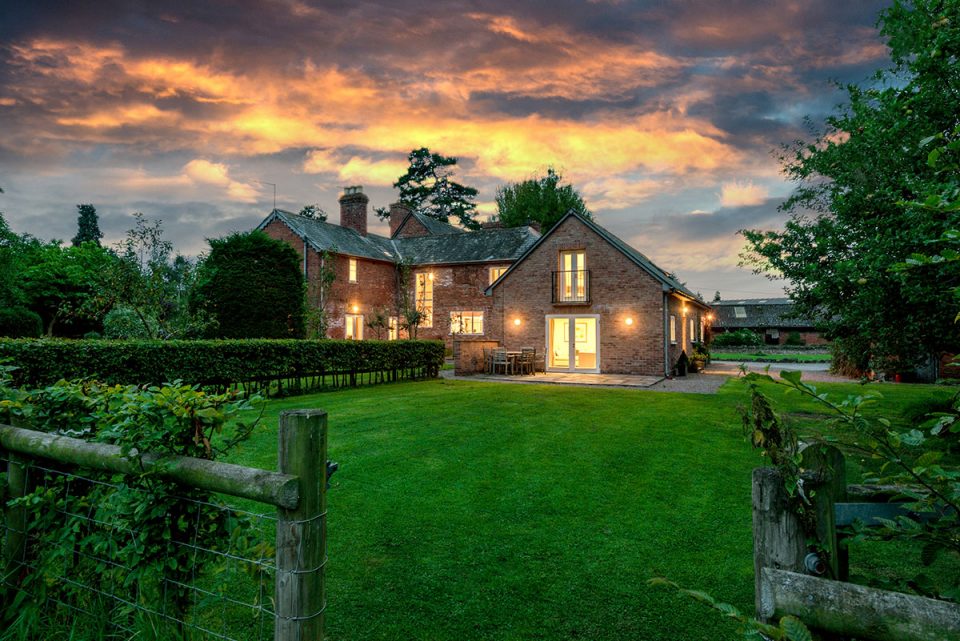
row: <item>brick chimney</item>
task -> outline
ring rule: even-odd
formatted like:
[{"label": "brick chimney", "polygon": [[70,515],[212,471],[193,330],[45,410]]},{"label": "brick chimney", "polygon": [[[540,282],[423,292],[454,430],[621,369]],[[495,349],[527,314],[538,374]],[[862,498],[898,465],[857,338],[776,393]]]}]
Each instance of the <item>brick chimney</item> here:
[{"label": "brick chimney", "polygon": [[390,227],[390,236],[393,237],[400,225],[406,217],[412,210],[409,206],[401,202],[397,202],[390,205],[389,211],[390,213],[389,221]]},{"label": "brick chimney", "polygon": [[340,226],[343,227],[353,229],[363,236],[367,236],[367,206],[369,201],[369,197],[363,193],[362,186],[350,186],[344,188],[344,194],[339,198],[340,208]]}]

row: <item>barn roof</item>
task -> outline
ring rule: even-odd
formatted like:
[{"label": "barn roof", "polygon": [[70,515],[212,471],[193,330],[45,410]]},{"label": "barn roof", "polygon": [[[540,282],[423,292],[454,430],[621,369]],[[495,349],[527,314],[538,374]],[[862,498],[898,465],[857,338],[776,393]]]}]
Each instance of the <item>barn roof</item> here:
[{"label": "barn roof", "polygon": [[713,324],[715,328],[729,329],[752,328],[812,328],[816,325],[812,319],[799,317],[795,317],[795,304],[788,298],[773,297],[760,299],[734,299],[711,302],[717,317]]}]

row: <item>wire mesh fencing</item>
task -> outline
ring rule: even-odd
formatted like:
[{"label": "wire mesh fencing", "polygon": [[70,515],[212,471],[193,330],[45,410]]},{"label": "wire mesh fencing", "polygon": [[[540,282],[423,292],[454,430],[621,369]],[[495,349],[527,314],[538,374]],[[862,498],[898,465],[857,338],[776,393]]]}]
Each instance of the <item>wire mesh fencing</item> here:
[{"label": "wire mesh fencing", "polygon": [[[10,628],[30,629],[35,638],[53,639],[95,638],[265,640],[291,641],[321,638],[325,599],[323,592],[325,503],[323,487],[309,478],[295,508],[288,509],[177,484],[171,494],[169,480],[110,473],[4,449],[4,432],[0,431],[0,504],[5,509],[0,531],[3,555],[0,570],[0,601]],[[302,453],[293,441],[287,449],[306,457],[325,456],[325,447]],[[323,414],[323,445],[326,418]]]}]

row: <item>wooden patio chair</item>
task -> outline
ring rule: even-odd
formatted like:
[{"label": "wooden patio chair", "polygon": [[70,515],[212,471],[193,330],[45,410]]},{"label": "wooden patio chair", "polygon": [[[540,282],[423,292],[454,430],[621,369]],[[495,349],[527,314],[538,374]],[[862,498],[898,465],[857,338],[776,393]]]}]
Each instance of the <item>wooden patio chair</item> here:
[{"label": "wooden patio chair", "polygon": [[506,349],[504,348],[495,348],[492,353],[492,371],[494,374],[498,373],[498,370],[502,369],[503,373],[507,374],[509,369],[511,369],[511,364],[507,356]]},{"label": "wooden patio chair", "polygon": [[533,348],[522,348],[518,364],[519,366],[520,374],[528,374],[535,375],[536,355],[536,350]]},{"label": "wooden patio chair", "polygon": [[489,348],[483,348],[483,355],[484,373],[493,373],[493,350]]}]

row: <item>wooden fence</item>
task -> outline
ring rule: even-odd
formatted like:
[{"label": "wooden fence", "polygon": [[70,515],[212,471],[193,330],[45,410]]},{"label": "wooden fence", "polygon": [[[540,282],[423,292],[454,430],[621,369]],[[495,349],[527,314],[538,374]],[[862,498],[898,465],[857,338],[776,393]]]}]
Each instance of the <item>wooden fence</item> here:
[{"label": "wooden fence", "polygon": [[[325,599],[324,579],[327,476],[333,468],[327,462],[327,415],[318,409],[283,412],[280,417],[278,472],[186,457],[158,458],[149,454],[123,456],[119,447],[0,424],[0,460],[7,460],[6,500],[2,501],[4,521],[3,576],[10,577],[30,570],[25,561],[28,531],[26,508],[8,505],[10,501],[28,493],[28,474],[33,464],[45,460],[85,469],[135,475],[147,471],[185,486],[264,503],[277,508],[274,580],[273,640],[280,641],[322,639]],[[229,638],[221,634],[213,634],[219,638]]]},{"label": "wooden fence", "polygon": [[753,508],[755,599],[757,617],[765,622],[787,615],[797,616],[809,627],[823,632],[871,641],[957,641],[960,637],[960,605],[847,583],[849,561],[846,547],[842,545],[837,528],[861,520],[866,526],[875,525],[877,517],[889,519],[908,512],[897,504],[888,502],[896,488],[877,486],[846,486],[843,454],[833,446],[815,445],[803,449],[804,473],[804,493],[810,498],[817,525],[812,536],[790,503],[782,475],[775,468],[758,468],[753,471]]}]

